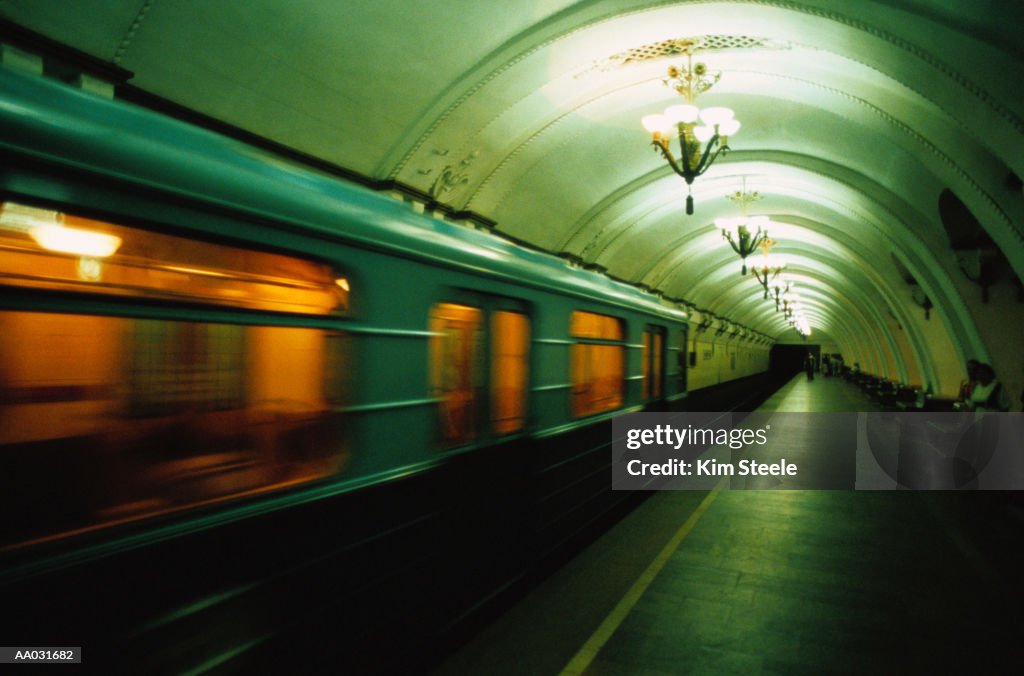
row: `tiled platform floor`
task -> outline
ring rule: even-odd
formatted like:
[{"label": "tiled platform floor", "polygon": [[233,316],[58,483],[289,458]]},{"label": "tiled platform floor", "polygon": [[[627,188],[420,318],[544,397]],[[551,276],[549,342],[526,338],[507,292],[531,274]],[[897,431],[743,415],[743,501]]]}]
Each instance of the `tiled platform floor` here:
[{"label": "tiled platform floor", "polygon": [[854,386],[839,377],[825,377],[818,374],[813,381],[808,381],[805,375],[798,375],[774,394],[759,407],[757,411],[818,412],[870,411],[878,410],[875,404]]},{"label": "tiled platform floor", "polygon": [[[439,667],[438,673],[558,674],[567,666],[702,500],[712,500],[698,520],[592,658],[576,663],[592,674],[865,673],[1022,673],[1024,658],[1019,566],[1023,526],[992,507],[999,502],[991,495],[901,491],[871,492],[839,491],[721,491],[717,493],[663,492],[654,496]],[[869,404],[854,387],[840,380],[797,377],[765,403],[768,410],[868,410]]]},{"label": "tiled platform floor", "polygon": [[588,673],[780,673],[992,673],[1014,662],[1021,668],[1019,613],[996,580],[974,567],[969,553],[961,551],[922,499],[913,493],[863,493],[840,491],[722,492],[589,666]]}]

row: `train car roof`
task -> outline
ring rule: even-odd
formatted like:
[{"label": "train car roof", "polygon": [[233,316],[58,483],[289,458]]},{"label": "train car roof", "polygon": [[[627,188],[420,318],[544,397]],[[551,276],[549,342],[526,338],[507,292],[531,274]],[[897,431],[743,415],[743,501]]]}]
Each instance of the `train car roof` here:
[{"label": "train car roof", "polygon": [[555,256],[518,246],[497,236],[415,213],[407,204],[283,160],[270,153],[220,135],[123,102],[103,98],[36,76],[29,76],[0,68],[0,148],[78,169],[268,219],[299,225],[356,244],[412,258],[453,266],[479,274],[634,308],[685,322],[687,314],[634,287],[593,272],[579,270]]}]

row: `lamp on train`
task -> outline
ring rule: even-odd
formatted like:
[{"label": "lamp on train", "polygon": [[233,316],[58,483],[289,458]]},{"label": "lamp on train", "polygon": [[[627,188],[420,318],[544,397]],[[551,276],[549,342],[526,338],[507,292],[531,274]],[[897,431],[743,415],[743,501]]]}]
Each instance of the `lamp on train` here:
[{"label": "lamp on train", "polygon": [[[733,110],[723,107],[709,107],[702,110],[695,105],[698,96],[712,87],[722,77],[720,72],[709,75],[705,63],[692,63],[693,45],[689,44],[684,48],[687,60],[685,69],[675,66],[668,67],[668,77],[662,82],[683,97],[685,103],[668,107],[663,114],[653,114],[644,116],[641,121],[646,130],[652,134],[652,144],[663,156],[674,171],[684,179],[688,187],[686,214],[693,214],[692,182],[712,165],[718,156],[729,151],[728,138],[739,130],[740,124],[734,117]],[[678,134],[680,153],[678,159],[670,150],[670,138],[673,133]]]},{"label": "lamp on train", "polygon": [[0,225],[7,229],[25,232],[42,248],[51,251],[92,258],[105,258],[114,254],[123,242],[119,236],[83,228],[66,226],[64,213],[5,201],[0,208]]},{"label": "lamp on train", "polygon": [[748,216],[747,212],[750,204],[762,198],[757,191],[747,192],[744,178],[742,190],[736,191],[726,197],[741,206],[742,216],[715,219],[716,226],[721,229],[722,237],[727,240],[733,249],[743,260],[741,274],[747,274],[746,258],[751,254],[768,239],[767,228],[770,222],[767,216]]},{"label": "lamp on train", "polygon": [[43,248],[55,252],[72,254],[84,257],[95,258],[105,258],[114,254],[121,245],[121,238],[114,235],[60,225],[43,225],[31,229],[28,234]]}]

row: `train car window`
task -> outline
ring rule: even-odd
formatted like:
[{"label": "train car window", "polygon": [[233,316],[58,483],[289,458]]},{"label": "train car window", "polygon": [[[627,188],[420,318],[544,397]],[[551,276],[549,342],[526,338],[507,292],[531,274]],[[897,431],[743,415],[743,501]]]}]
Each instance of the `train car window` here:
[{"label": "train car window", "polygon": [[665,328],[656,326],[648,326],[643,333],[642,354],[642,396],[644,400],[660,398],[663,394],[664,348]]},{"label": "train car window", "polygon": [[663,397],[664,377],[664,352],[665,330],[663,329],[655,333],[654,338],[654,388],[653,397],[658,398]]},{"label": "train car window", "polygon": [[330,266],[303,258],[241,248],[143,230],[7,201],[0,203],[0,271],[5,285],[62,291],[97,293],[116,296],[156,298],[252,309],[320,315],[340,314],[348,309],[349,279],[337,275]]},{"label": "train car window", "polygon": [[337,409],[345,392],[333,369],[345,369],[345,335],[320,328],[257,326],[22,311],[0,311],[0,493],[3,497],[0,549],[98,527],[304,483],[336,473],[347,461],[346,434]]},{"label": "train car window", "polygon": [[529,320],[524,313],[502,310],[498,310],[492,313],[491,332],[492,369],[491,374],[491,407],[492,429],[495,434],[507,434],[523,429],[525,421],[529,349]]},{"label": "train car window", "polygon": [[[348,358],[347,337],[341,331],[302,325],[304,316],[317,319],[342,312],[348,307],[349,282],[328,265],[303,258],[168,235],[7,201],[0,204],[0,286],[62,292],[63,305],[77,305],[76,292],[87,292],[94,298],[145,299],[147,318],[135,317],[141,306],[111,303],[100,316],[82,309],[52,308],[49,298],[39,296],[37,308],[0,311],[0,490],[5,506],[0,517],[0,551],[123,522],[301,484],[335,474],[348,462],[347,436],[340,412],[346,390]],[[276,320],[250,312],[217,322],[158,317],[164,310],[152,300],[211,305],[227,316],[237,309],[288,312],[293,326],[276,326]]]},{"label": "train car window", "polygon": [[651,345],[651,334],[646,329],[643,333],[642,352],[642,399],[646,401],[651,397],[650,363],[651,359],[650,355]]},{"label": "train car window", "polygon": [[678,387],[681,392],[687,390],[688,352],[688,331],[684,328],[680,333],[680,345],[677,358],[678,368]]},{"label": "train car window", "polygon": [[440,303],[433,307],[430,314],[429,329],[432,335],[430,343],[430,395],[438,399],[440,441],[443,447],[450,448],[469,443],[476,438],[481,369],[482,312],[479,308],[451,303]]},{"label": "train car window", "polygon": [[239,325],[213,324],[151,320],[137,320],[133,322],[132,350],[127,380],[133,396],[129,400],[129,414],[135,416],[158,415],[163,412],[222,410],[241,407],[245,400],[244,364],[244,344],[247,328]]},{"label": "train car window", "polygon": [[651,368],[650,370],[652,378],[651,389],[651,397],[657,399],[663,397],[664,373],[664,353],[665,327],[652,326],[648,328],[651,335],[652,350],[651,351]]},{"label": "train car window", "polygon": [[570,335],[576,340],[571,347],[571,412],[574,417],[580,417],[616,408],[622,405],[623,397],[625,352],[624,337],[625,333],[622,320],[604,315],[581,311],[573,311],[570,322]]}]

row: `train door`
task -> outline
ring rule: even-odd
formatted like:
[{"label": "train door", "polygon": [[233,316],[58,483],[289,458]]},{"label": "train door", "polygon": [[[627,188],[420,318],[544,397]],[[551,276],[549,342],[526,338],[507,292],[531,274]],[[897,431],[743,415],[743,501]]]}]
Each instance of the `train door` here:
[{"label": "train door", "polygon": [[688,330],[685,326],[680,333],[680,337],[678,357],[678,364],[679,392],[685,392],[687,389],[688,361],[689,363],[688,350]]},{"label": "train door", "polygon": [[445,447],[455,447],[472,442],[477,434],[478,401],[480,397],[482,374],[480,367],[482,344],[483,313],[479,308],[455,303],[441,303],[434,306],[430,314],[429,329],[431,334],[430,351],[430,393],[438,402],[440,443]]},{"label": "train door", "polygon": [[473,443],[483,437],[507,435],[522,430],[526,423],[530,328],[529,316],[522,303],[509,299],[473,295],[461,303],[439,303],[430,311],[430,393],[438,402],[440,443],[446,449]]},{"label": "train door", "polygon": [[495,435],[509,434],[522,430],[526,423],[528,378],[529,370],[530,319],[525,309],[518,304],[507,301],[497,301],[490,313],[490,432]]},{"label": "train door", "polygon": [[664,359],[666,328],[649,324],[645,329],[643,334],[642,367],[643,381],[642,396],[644,401],[661,399],[664,395]]}]

